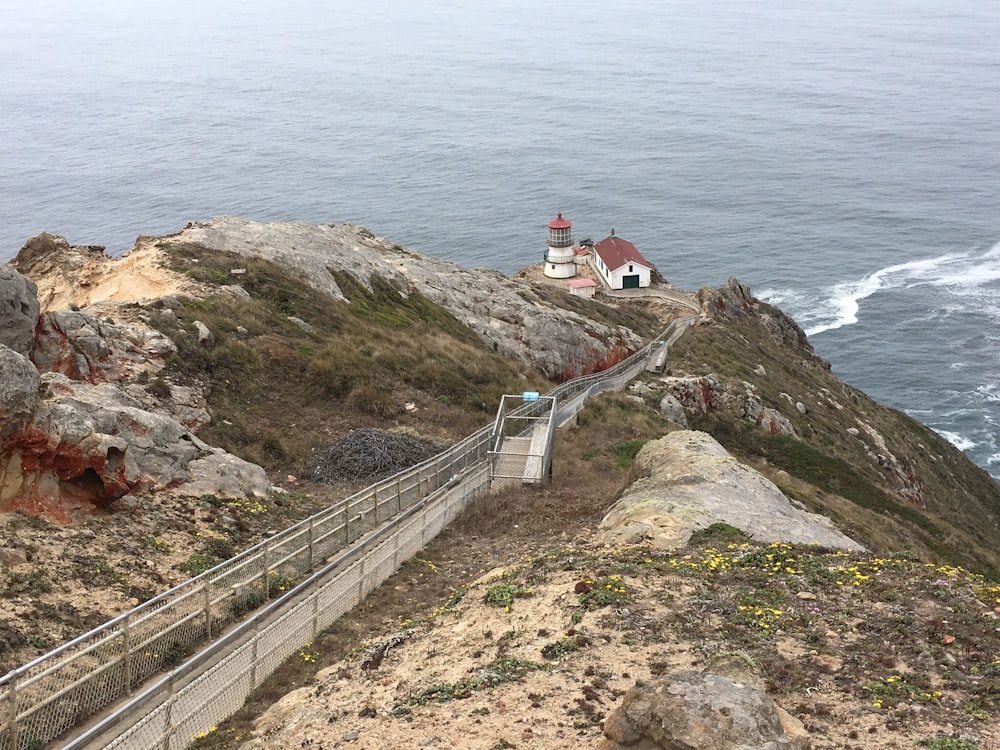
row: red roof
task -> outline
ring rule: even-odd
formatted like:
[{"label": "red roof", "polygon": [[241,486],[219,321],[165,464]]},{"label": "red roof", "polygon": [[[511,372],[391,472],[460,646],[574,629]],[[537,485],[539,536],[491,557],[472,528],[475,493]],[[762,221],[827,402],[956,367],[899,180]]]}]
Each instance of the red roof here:
[{"label": "red roof", "polygon": [[586,278],[575,278],[569,280],[569,288],[582,288],[595,287],[596,283],[592,279]]},{"label": "red roof", "polygon": [[548,224],[548,227],[554,229],[562,229],[569,228],[573,225],[570,221],[563,219],[561,212],[559,212],[556,219],[552,221]]},{"label": "red roof", "polygon": [[610,271],[615,271],[627,263],[637,263],[649,269],[654,268],[639,252],[633,244],[622,238],[613,235],[596,244],[594,248],[595,252],[603,261]]}]

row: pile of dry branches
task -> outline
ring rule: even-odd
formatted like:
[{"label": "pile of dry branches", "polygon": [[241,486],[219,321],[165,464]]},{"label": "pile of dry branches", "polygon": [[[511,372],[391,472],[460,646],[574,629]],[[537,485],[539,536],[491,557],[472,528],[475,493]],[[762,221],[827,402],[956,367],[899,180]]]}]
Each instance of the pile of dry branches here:
[{"label": "pile of dry branches", "polygon": [[445,448],[440,444],[408,435],[369,428],[357,428],[339,440],[317,451],[306,473],[306,479],[324,483],[352,482],[363,479],[378,479],[394,474],[435,455]]}]

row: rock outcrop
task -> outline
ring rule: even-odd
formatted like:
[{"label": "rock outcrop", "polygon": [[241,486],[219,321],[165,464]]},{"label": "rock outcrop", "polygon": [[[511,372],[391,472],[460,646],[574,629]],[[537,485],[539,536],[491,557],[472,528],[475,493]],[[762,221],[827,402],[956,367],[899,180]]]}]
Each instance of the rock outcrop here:
[{"label": "rock outcrop", "polygon": [[27,358],[7,346],[0,344],[0,441],[30,422],[38,403],[39,373]]},{"label": "rock outcrop", "polygon": [[39,314],[39,305],[36,297],[37,289],[34,283],[9,266],[0,265],[0,343],[23,355],[30,355],[34,345],[34,330]]},{"label": "rock outcrop", "polygon": [[807,750],[811,747],[807,732],[799,721],[778,707],[762,689],[718,674],[681,671],[643,686],[631,688],[619,706],[612,711],[604,725],[605,739],[597,745],[598,750]]},{"label": "rock outcrop", "polygon": [[163,266],[161,250],[156,247],[157,238],[139,238],[135,248],[120,259],[106,255],[104,246],[72,246],[61,236],[43,233],[28,240],[10,265],[36,282],[38,302],[43,311],[69,309],[73,307],[86,308],[101,302],[134,302],[141,299],[153,299],[180,291],[196,292],[198,286],[188,278]]},{"label": "rock outcrop", "polygon": [[405,297],[415,290],[444,308],[500,354],[520,360],[536,368],[551,379],[560,380],[599,371],[624,359],[644,343],[636,334],[626,328],[609,326],[574,312],[551,305],[535,287],[487,269],[468,270],[453,263],[414,252],[376,236],[364,228],[350,225],[310,225],[298,222],[266,224],[228,217],[193,223],[164,242],[185,243],[277,262],[300,271],[311,284],[339,300],[347,299],[334,274],[348,274],[371,291],[374,277],[382,278]]},{"label": "rock outcrop", "polygon": [[77,511],[109,506],[126,495],[171,488],[180,493],[194,495],[220,491],[243,498],[265,496],[269,485],[262,469],[205,444],[174,419],[145,410],[114,384],[94,385],[71,380],[58,372],[41,375],[41,397],[30,422],[4,438],[0,455],[0,511],[19,510],[65,522]]},{"label": "rock outcrop", "polygon": [[86,313],[72,310],[64,310],[45,313],[39,321],[37,343],[33,359],[41,372],[59,372],[73,379],[97,383],[118,381],[141,372],[154,372],[162,368],[164,358],[178,349],[171,340],[154,329],[141,325],[108,323]]},{"label": "rock outcrop", "polygon": [[726,286],[717,288],[705,287],[699,290],[698,295],[702,318],[708,320],[715,318],[727,320],[756,317],[776,340],[786,345],[812,354],[814,351],[803,329],[790,317],[780,310],[753,297],[749,286],[740,283],[737,279],[730,277]]},{"label": "rock outcrop", "polygon": [[[204,443],[189,432],[209,420],[204,396],[191,386],[176,386],[160,379],[155,388],[141,385],[162,368],[164,358],[177,350],[168,337],[141,323],[112,323],[77,309],[49,310],[40,316],[35,284],[6,264],[0,270],[0,511],[18,510],[66,523],[79,511],[89,512],[148,491],[171,489],[178,494],[198,495],[215,492],[242,498],[265,496],[270,486],[263,469]],[[44,270],[49,304],[68,295],[60,286],[79,285],[103,273],[115,262],[98,247],[73,248],[61,237],[44,234],[30,240],[17,258],[20,266],[38,274]],[[127,286],[124,278],[115,278],[113,287]]]},{"label": "rock outcrop", "polygon": [[605,538],[610,544],[633,543],[649,537],[658,548],[673,548],[683,545],[694,531],[721,521],[738,528],[755,540],[821,545],[833,548],[860,550],[862,546],[837,530],[829,519],[797,508],[764,476],[738,461],[707,433],[692,431],[678,431],[643,446],[635,460],[650,475],[634,483],[610,509],[601,524]]}]

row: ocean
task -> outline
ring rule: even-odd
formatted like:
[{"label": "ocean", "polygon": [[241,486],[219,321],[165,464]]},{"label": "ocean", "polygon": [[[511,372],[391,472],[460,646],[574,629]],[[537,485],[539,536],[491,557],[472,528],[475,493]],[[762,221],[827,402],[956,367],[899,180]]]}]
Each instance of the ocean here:
[{"label": "ocean", "polygon": [[469,266],[488,266],[510,273],[542,258],[548,221],[562,210],[579,239],[616,233],[632,241],[669,281],[686,288],[723,284],[731,274],[797,318],[838,376],[927,423],[1000,478],[1000,46],[1000,5],[969,0],[835,0],[817,4],[786,0],[641,0],[554,2],[499,0],[486,8],[467,0],[304,2],[99,0],[0,1],[0,260],[12,258],[27,238],[44,230],[121,254],[142,234],[169,234],[191,220],[229,214],[265,221],[353,222],[407,246]]}]

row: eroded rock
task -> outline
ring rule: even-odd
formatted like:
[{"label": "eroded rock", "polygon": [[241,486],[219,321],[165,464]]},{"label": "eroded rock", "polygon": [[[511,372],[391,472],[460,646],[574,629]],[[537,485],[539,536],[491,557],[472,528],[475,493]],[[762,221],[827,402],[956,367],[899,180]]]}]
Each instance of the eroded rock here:
[{"label": "eroded rock", "polygon": [[136,373],[155,371],[161,368],[164,357],[178,350],[169,338],[148,326],[129,324],[112,324],[80,311],[62,310],[45,313],[39,320],[36,348],[32,359],[41,372],[59,372],[70,378],[94,383],[118,381]]},{"label": "eroded rock", "polygon": [[5,437],[0,454],[0,510],[19,510],[66,523],[75,512],[104,508],[126,495],[171,487],[183,493],[185,486],[194,486],[190,493],[219,492],[240,497],[256,496],[266,491],[267,480],[263,469],[203,443],[173,418],[149,412],[113,384],[91,384],[71,380],[58,372],[41,375],[40,399],[31,421]]},{"label": "eroded rock", "polygon": [[36,285],[9,265],[4,264],[0,266],[0,344],[8,347],[19,354],[30,356],[34,345],[34,333],[39,314]]},{"label": "eroded rock", "polygon": [[811,747],[806,730],[799,721],[780,708],[759,688],[716,673],[679,672],[641,687],[633,687],[626,694],[621,705],[612,711],[604,725],[604,738],[597,746],[598,750],[783,750],[807,750]]},{"label": "eroded rock", "polygon": [[677,431],[645,445],[636,458],[636,463],[650,474],[634,483],[610,509],[600,524],[606,541],[611,544],[634,543],[649,537],[655,546],[668,549],[683,545],[694,531],[720,521],[731,524],[758,541],[815,544],[841,549],[862,550],[862,546],[837,530],[828,518],[796,508],[770,480],[730,455],[716,440],[705,432]]},{"label": "eroded rock", "polygon": [[0,344],[0,440],[29,423],[38,403],[39,375],[36,369],[28,359],[7,346]]}]

